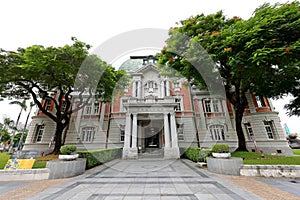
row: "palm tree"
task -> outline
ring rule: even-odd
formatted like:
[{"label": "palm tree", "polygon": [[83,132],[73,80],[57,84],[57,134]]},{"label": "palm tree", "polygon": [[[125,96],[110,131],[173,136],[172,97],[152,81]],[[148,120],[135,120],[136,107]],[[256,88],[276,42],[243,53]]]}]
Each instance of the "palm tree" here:
[{"label": "palm tree", "polygon": [[9,152],[11,153],[12,151],[13,145],[14,141],[13,143],[15,132],[17,131],[18,127],[17,128],[22,112],[27,110],[26,100],[25,99],[21,102],[22,101],[13,101],[8,104],[17,105],[18,105],[22,108],[21,109],[18,116],[13,132],[10,142]]},{"label": "palm tree", "polygon": [[35,105],[34,102],[30,102],[30,107],[29,112],[27,116],[25,124],[18,144],[18,150],[20,150],[23,145],[22,143],[23,143],[24,132],[26,131],[27,125],[30,115],[32,111],[33,106]]},{"label": "palm tree", "polygon": [[[1,131],[0,136],[0,142],[3,138],[3,137],[8,139],[9,140],[10,140],[10,136],[9,138],[7,137],[8,131],[11,127],[12,129],[14,125],[14,121],[7,117],[5,118],[4,119],[4,124]],[[6,141],[5,139],[4,142]]]}]

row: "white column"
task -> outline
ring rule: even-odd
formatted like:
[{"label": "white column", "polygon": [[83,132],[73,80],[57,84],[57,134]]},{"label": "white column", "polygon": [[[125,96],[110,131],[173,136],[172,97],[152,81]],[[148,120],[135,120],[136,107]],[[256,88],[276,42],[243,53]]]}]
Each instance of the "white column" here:
[{"label": "white column", "polygon": [[138,83],[137,88],[138,86],[137,91],[138,94],[137,95],[138,98],[141,98],[141,82],[139,79]]},{"label": "white column", "polygon": [[162,99],[165,95],[165,90],[164,81],[161,81],[161,97]]},{"label": "white column", "polygon": [[175,117],[175,113],[173,113],[175,112],[171,113],[170,119],[171,129],[172,145],[172,147],[178,147],[178,143],[177,130],[177,126]]},{"label": "white column", "polygon": [[169,126],[168,114],[166,113],[164,113],[164,129],[165,143],[165,147],[169,147],[167,148],[171,147],[170,143],[170,139]]},{"label": "white column", "polygon": [[166,82],[166,96],[170,96],[170,84],[168,80]]},{"label": "white column", "polygon": [[133,81],[132,93],[132,97],[136,97],[137,96],[136,91],[136,81]]},{"label": "white column", "polygon": [[131,133],[131,125],[132,121],[131,118],[131,114],[129,113],[127,113],[126,116],[125,134],[124,142],[124,146],[125,148],[129,148],[130,147]]},{"label": "white column", "polygon": [[230,116],[226,102],[226,100],[221,100],[222,106],[223,107],[219,109],[223,109],[223,110],[225,113],[226,125],[227,123],[228,130],[233,131],[233,128],[232,123],[230,119]]},{"label": "white column", "polygon": [[199,128],[204,129],[206,129],[206,125],[205,121],[206,122],[205,118],[204,111],[203,107],[205,106],[203,100],[204,99],[198,99],[198,103],[200,118],[201,127]]},{"label": "white column", "polygon": [[100,120],[99,118],[100,128],[103,132],[104,124],[104,119],[105,113],[106,103],[104,102],[100,103],[102,104],[101,107]]},{"label": "white column", "polygon": [[133,115],[133,122],[132,127],[133,125],[132,130],[132,148],[136,148],[137,146],[137,115],[135,112]]}]

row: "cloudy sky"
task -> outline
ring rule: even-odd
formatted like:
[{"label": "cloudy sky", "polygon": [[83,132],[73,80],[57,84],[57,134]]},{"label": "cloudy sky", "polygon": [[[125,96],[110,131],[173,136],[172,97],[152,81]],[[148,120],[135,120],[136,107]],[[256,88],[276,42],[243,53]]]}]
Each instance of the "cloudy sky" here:
[{"label": "cloudy sky", "polygon": [[[146,28],[151,28],[168,29],[173,26],[179,21],[200,13],[210,14],[222,10],[229,17],[238,16],[244,19],[250,18],[254,10],[265,1],[259,0],[244,1],[232,0],[187,0],[183,1],[175,0],[153,0],[149,1],[133,0],[112,0],[106,1],[88,0],[84,1],[72,0],[46,0],[42,1],[36,0],[11,0],[11,1],[1,1],[1,17],[0,48],[11,50],[15,50],[19,47],[25,47],[36,44],[47,46],[62,46],[71,42],[71,37],[74,36],[80,40],[92,45],[94,49],[115,36],[123,33],[129,31]],[[282,106],[289,100],[285,99],[273,102],[274,107],[279,111],[282,123],[287,123],[291,131],[300,133],[299,118],[294,117],[290,118],[286,116]],[[16,120],[19,109],[17,106],[7,106],[7,102],[0,102],[0,123],[4,115]],[[265,0],[271,3],[280,2],[284,3],[287,1],[281,1]],[[24,113],[21,121],[25,121],[26,117]]]}]

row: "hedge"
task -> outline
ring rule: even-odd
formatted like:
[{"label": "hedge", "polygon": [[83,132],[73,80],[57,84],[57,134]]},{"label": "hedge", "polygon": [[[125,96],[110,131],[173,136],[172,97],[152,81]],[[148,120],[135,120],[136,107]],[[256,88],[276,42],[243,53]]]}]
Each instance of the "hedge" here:
[{"label": "hedge", "polygon": [[184,155],[183,153],[183,157],[188,159],[194,162],[206,162],[206,157],[210,156],[211,155],[211,151],[210,149],[198,148],[194,148],[190,147],[186,149]]},{"label": "hedge", "polygon": [[121,158],[122,152],[122,150],[120,149],[96,149],[98,150],[94,150],[80,151],[76,153],[78,153],[80,158],[86,158],[87,160],[86,165],[86,169],[89,169],[102,164],[109,161],[114,159]]}]

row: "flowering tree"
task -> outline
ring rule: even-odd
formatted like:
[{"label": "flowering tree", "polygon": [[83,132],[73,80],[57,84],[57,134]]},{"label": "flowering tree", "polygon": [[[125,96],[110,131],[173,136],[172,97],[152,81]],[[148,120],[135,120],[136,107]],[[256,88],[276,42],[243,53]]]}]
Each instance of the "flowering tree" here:
[{"label": "flowering tree", "polygon": [[[206,87],[215,82],[221,80],[224,86],[226,97],[234,107],[236,132],[238,137],[238,150],[245,151],[246,147],[245,138],[242,129],[242,120],[244,111],[248,103],[245,94],[251,92],[264,96],[271,97],[278,97],[290,93],[295,95],[295,99],[299,99],[299,89],[300,72],[299,68],[300,54],[300,17],[299,2],[295,2],[288,4],[277,4],[273,5],[265,4],[258,8],[250,19],[244,20],[236,16],[230,18],[226,18],[221,11],[207,16],[203,14],[191,17],[180,22],[177,27],[171,28],[169,32],[170,36],[166,42],[168,46],[161,51],[159,62],[166,64],[180,72],[195,84]],[[203,47],[205,51],[209,54],[214,63],[214,67],[210,69],[205,63],[205,53],[197,51],[198,46]],[[196,62],[198,68],[193,67]],[[299,111],[299,103],[296,107]],[[215,75],[216,71],[220,76]],[[210,81],[206,81],[208,76]],[[201,73],[205,71],[209,73]]]}]

